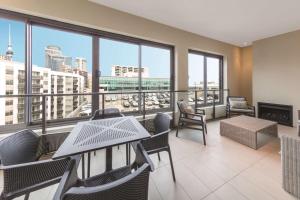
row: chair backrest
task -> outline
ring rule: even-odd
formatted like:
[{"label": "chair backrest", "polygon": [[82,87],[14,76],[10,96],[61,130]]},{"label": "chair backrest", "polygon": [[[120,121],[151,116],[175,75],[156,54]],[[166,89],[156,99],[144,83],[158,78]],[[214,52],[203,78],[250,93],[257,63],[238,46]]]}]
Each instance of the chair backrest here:
[{"label": "chair backrest", "polygon": [[91,120],[95,120],[107,118],[121,117],[124,116],[120,111],[118,108],[107,108],[103,110],[96,110],[94,114],[91,119]]},{"label": "chair backrest", "polygon": [[6,165],[4,166],[18,164],[35,161],[38,157],[37,152],[39,146],[40,138],[37,134],[30,130],[26,129],[21,131],[20,131],[0,141],[0,152],[1,164]]},{"label": "chair backrest", "polygon": [[[149,175],[151,170],[153,170],[153,165],[148,155],[141,145],[142,144],[138,144],[136,162],[138,162],[138,167],[135,171],[128,175],[116,181],[106,184],[97,186],[89,187],[79,186],[77,185],[78,181],[74,180],[74,167],[73,170],[73,177],[70,171],[65,173],[59,186],[58,191],[55,195],[56,200],[60,199],[67,200],[115,200],[144,200],[148,199],[148,195]],[[70,182],[74,184],[65,192],[62,194],[57,193],[66,186],[70,186]]]},{"label": "chair backrest", "polygon": [[232,101],[246,101],[246,98],[242,96],[228,96],[227,99],[227,104],[231,103],[229,102]]},{"label": "chair backrest", "polygon": [[170,126],[170,123],[171,119],[169,115],[164,113],[157,113],[154,119],[155,134],[156,134],[169,130]]},{"label": "chair backrest", "polygon": [[185,113],[185,111],[188,107],[188,104],[184,101],[177,101],[177,105],[181,113]]}]

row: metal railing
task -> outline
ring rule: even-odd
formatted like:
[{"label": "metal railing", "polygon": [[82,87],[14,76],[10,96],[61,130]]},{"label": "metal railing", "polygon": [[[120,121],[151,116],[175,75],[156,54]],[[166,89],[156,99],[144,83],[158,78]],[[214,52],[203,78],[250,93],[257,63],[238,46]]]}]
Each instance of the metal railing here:
[{"label": "metal railing", "polygon": [[[31,94],[9,95],[0,95],[0,99],[5,98],[23,98],[24,102],[19,102],[28,108],[24,109],[27,113],[24,112],[25,119],[24,121],[25,127],[38,127],[42,129],[42,133],[46,133],[47,126],[51,127],[56,125],[69,124],[77,122],[81,120],[87,120],[91,116],[81,116],[59,119],[47,119],[47,101],[51,101],[56,97],[58,101],[62,101],[61,98],[70,96],[75,97],[91,96],[91,114],[98,109],[104,109],[112,106],[106,101],[106,97],[109,95],[119,95],[124,96],[135,95],[138,102],[137,110],[128,110],[122,113],[129,115],[138,115],[145,119],[147,115],[157,112],[172,112],[173,118],[174,120],[175,114],[176,100],[184,100],[189,101],[190,104],[196,108],[208,106],[212,107],[212,118],[216,119],[216,105],[223,104],[225,100],[225,93],[229,94],[229,89],[223,89],[221,90],[189,90],[165,91],[161,90],[143,91],[132,91],[88,93],[74,93],[64,94],[60,93],[56,94]],[[170,94],[165,97],[169,99],[168,103],[159,103],[159,107],[149,107],[147,104],[147,99],[151,94]],[[41,116],[40,120],[32,120],[32,106],[37,103],[31,99],[34,97],[41,98]],[[3,125],[12,127],[15,125]],[[15,130],[12,128],[8,128],[8,130]],[[54,107],[51,103],[50,108]],[[109,104],[109,106],[105,105]]]}]

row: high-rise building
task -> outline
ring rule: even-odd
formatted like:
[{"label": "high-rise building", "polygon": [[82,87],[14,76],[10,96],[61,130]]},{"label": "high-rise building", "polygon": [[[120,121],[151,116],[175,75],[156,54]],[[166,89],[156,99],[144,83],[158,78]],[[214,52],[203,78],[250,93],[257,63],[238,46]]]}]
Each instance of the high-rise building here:
[{"label": "high-rise building", "polygon": [[[32,70],[32,93],[41,94],[39,93],[50,94],[57,94],[62,93],[66,94],[71,93],[82,93],[84,86],[84,77],[78,74],[65,72],[53,71],[48,68],[40,67],[33,65]],[[20,94],[24,94],[25,84],[25,70],[24,63],[17,62],[10,60],[4,60],[0,60],[0,94],[14,95]],[[60,96],[48,97],[46,101],[46,113],[47,119],[53,119],[66,118],[69,116],[77,116],[73,112],[83,104],[85,100],[79,96],[74,95],[70,96]],[[6,98],[0,98],[0,107],[5,108],[4,110],[0,110],[0,125],[23,123],[25,118],[24,117],[25,110],[23,97],[10,97]],[[42,116],[42,97],[31,97],[31,106],[32,108],[31,112],[32,121],[40,120]]]},{"label": "high-rise building", "polygon": [[11,33],[11,28],[9,24],[8,42],[8,45],[6,53],[6,57],[8,60],[12,60],[12,57],[14,53],[12,48]]},{"label": "high-rise building", "polygon": [[63,55],[60,47],[58,46],[50,45],[45,48],[45,67],[50,69],[54,71],[59,71],[68,72],[69,69],[71,69],[72,63],[72,57],[66,56]]}]

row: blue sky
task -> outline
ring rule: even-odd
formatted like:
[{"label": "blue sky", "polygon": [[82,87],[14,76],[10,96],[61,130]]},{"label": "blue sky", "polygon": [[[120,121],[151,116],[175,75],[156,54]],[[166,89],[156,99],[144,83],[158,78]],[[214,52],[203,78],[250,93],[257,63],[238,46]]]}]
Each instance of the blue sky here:
[{"label": "blue sky", "polygon": [[[36,26],[32,27],[32,58],[33,64],[43,67],[45,62],[44,50],[47,45],[56,45],[61,47],[64,56],[70,56],[74,59],[76,57],[83,57],[87,59],[88,71],[91,72],[92,66],[92,39],[90,36],[84,35]],[[111,75],[111,65],[123,65],[138,66],[138,45],[122,42],[104,39],[100,39],[100,64],[102,75],[109,76]],[[11,32],[14,55],[13,59],[20,62],[24,62],[25,46],[25,25],[21,22],[11,21],[13,20],[0,19],[0,53],[5,54],[8,42],[8,31],[9,23],[11,26]],[[150,77],[161,77],[166,78],[170,77],[170,58],[169,60],[170,53],[168,50],[155,48],[146,46],[142,46],[142,66],[149,67]]]},{"label": "blue sky", "polygon": [[[44,50],[47,45],[56,45],[61,47],[64,55],[71,56],[73,60],[77,57],[83,57],[87,59],[88,71],[91,72],[92,66],[92,38],[89,36],[36,26],[34,26],[32,30],[33,37],[32,42],[33,64],[43,67],[45,58],[44,54]],[[100,64],[101,74],[105,76],[111,76],[111,65],[123,65],[138,66],[138,45],[134,44],[104,39],[100,39]],[[7,48],[8,38],[8,26],[11,25],[12,44],[13,44],[14,55],[13,59],[20,62],[24,62],[25,46],[25,23],[4,19],[0,19],[0,54],[4,54]],[[142,56],[141,58],[142,66],[149,68],[149,73],[150,77],[170,78],[170,53],[167,49],[162,49],[146,46],[142,46]],[[203,59],[201,56],[192,54],[193,55],[189,55],[189,85],[192,86],[197,82],[203,81]],[[208,59],[208,81],[218,81],[218,63],[216,59]]]}]

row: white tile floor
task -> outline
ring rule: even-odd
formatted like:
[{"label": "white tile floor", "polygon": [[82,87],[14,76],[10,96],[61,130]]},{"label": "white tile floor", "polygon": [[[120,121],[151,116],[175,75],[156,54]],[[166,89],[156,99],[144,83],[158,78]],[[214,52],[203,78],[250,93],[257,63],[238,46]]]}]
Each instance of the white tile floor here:
[{"label": "white tile floor", "polygon": [[[151,174],[149,188],[149,200],[198,200],[202,199],[207,200],[237,200],[241,199],[258,200],[283,200],[296,199],[283,190],[281,186],[281,177],[280,148],[280,142],[278,138],[273,138],[265,145],[258,150],[254,150],[219,135],[219,122],[215,121],[208,124],[207,146],[203,147],[202,136],[198,131],[185,129],[180,131],[180,137],[176,138],[174,132],[170,135],[170,143],[172,151],[176,177],[177,179],[176,183],[173,182],[167,153],[161,153],[162,160],[159,162],[156,155],[150,155],[157,169]],[[32,193],[30,199],[43,200],[52,199],[57,186],[54,186]],[[104,169],[104,151],[98,151],[96,157],[92,156],[92,173],[95,174]],[[121,149],[114,148],[113,166],[116,167],[124,165],[125,161],[125,151],[123,146]],[[296,134],[296,129],[287,127],[279,126],[279,134]]]}]

